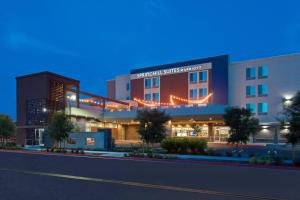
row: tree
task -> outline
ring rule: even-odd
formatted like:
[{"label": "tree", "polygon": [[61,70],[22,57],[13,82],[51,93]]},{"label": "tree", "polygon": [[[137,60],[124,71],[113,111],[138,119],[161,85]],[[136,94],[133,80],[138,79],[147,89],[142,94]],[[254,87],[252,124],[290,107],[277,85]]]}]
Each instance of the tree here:
[{"label": "tree", "polygon": [[2,146],[3,148],[6,144],[7,139],[15,134],[16,127],[14,122],[13,121],[9,116],[0,114],[0,136],[2,139]]},{"label": "tree", "polygon": [[248,142],[250,134],[254,136],[260,129],[259,122],[259,120],[252,116],[252,112],[248,109],[235,107],[231,107],[231,108],[226,109],[226,113],[223,116],[225,123],[225,125],[230,127],[230,135],[228,139],[229,144],[230,143],[235,144],[238,146],[238,144],[242,143],[246,144]]},{"label": "tree", "polygon": [[60,111],[54,113],[50,122],[47,128],[47,131],[49,135],[54,141],[58,143],[60,149],[61,147],[61,142],[65,141],[68,137],[70,132],[73,130],[74,126],[70,118],[70,116],[66,115],[64,112]]},{"label": "tree", "polygon": [[284,109],[283,107],[284,120],[282,120],[282,126],[287,127],[289,131],[285,136],[287,140],[287,144],[288,143],[292,145],[292,158],[294,162],[296,159],[296,145],[300,143],[300,92],[298,91],[288,102],[285,98],[283,101]]},{"label": "tree", "polygon": [[150,143],[152,144],[154,143],[161,142],[166,136],[165,134],[166,130],[165,123],[170,120],[170,116],[165,113],[164,111],[160,111],[156,109],[152,109],[152,110],[149,109],[146,109],[138,111],[137,115],[137,119],[140,123],[139,122],[138,133],[140,134],[142,141],[146,143],[148,148]]},{"label": "tree", "polygon": [[200,135],[202,131],[202,127],[198,124],[192,124],[191,126],[195,134],[198,136]]}]

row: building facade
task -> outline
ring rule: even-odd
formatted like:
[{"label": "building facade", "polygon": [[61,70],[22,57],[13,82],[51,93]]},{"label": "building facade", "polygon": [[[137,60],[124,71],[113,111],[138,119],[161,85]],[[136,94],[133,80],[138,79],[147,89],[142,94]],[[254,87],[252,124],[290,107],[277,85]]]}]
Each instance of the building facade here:
[{"label": "building facade", "polygon": [[[300,79],[299,75],[300,54],[294,54],[270,57],[244,61],[234,62],[230,62],[228,55],[219,56],[177,63],[144,68],[132,70],[128,76],[131,81],[130,88],[131,100],[138,103],[138,106],[142,106],[153,107],[157,106],[166,110],[174,109],[179,106],[178,111],[183,110],[188,106],[198,109],[198,117],[203,114],[200,107],[213,106],[217,107],[224,106],[222,111],[220,108],[219,116],[224,114],[226,107],[244,107],[252,110],[254,116],[259,119],[262,129],[250,142],[274,142],[276,143],[285,141],[284,134],[287,133],[287,129],[280,129],[278,118],[280,117],[283,106],[283,99],[290,99],[296,92],[300,90]],[[225,141],[228,137],[228,128],[222,126],[223,122],[222,119],[212,123],[204,120],[195,120],[195,115],[187,113],[185,119],[179,116],[173,117],[172,122],[172,130],[173,136],[193,136],[193,131],[190,121],[194,124],[199,124],[203,130],[207,130],[208,134],[200,134],[201,136],[205,135],[211,141]],[[215,127],[217,123],[219,127]]]},{"label": "building facade", "polygon": [[138,124],[136,117],[138,109],[155,108],[163,110],[171,116],[171,120],[166,124],[169,135],[173,137],[199,137],[206,138],[211,142],[226,142],[229,135],[229,128],[225,126],[222,117],[226,109],[233,106],[238,107],[244,107],[250,109],[255,117],[259,118],[262,129],[250,142],[276,143],[283,142],[287,129],[281,130],[278,119],[283,107],[283,98],[290,99],[300,88],[299,68],[300,64],[300,54],[285,55],[238,62],[230,62],[229,55],[224,55],[175,63],[130,70],[130,74],[117,76],[112,80],[107,81],[107,97],[91,94],[80,90],[79,81],[48,72],[44,72],[25,76],[17,77],[17,119],[18,131],[17,140],[19,144],[42,143],[40,134],[49,121],[49,117],[54,111],[64,109],[78,126],[81,132],[96,132],[100,129],[111,129],[112,135],[116,140],[140,140],[137,132]]}]

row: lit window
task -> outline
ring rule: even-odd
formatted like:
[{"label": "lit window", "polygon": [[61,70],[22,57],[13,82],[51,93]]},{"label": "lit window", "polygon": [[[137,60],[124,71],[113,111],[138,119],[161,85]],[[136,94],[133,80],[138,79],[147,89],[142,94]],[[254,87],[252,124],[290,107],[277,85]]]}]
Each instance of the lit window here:
[{"label": "lit window", "polygon": [[151,79],[145,79],[145,88],[147,89],[151,88]]},{"label": "lit window", "polygon": [[247,103],[246,105],[246,109],[248,109],[252,112],[250,113],[256,113],[256,107],[255,103]]},{"label": "lit window", "polygon": [[192,99],[196,99],[197,97],[197,89],[191,89],[190,92],[190,98]]},{"label": "lit window", "polygon": [[159,93],[154,93],[152,94],[153,100],[153,101],[158,102],[159,102]]},{"label": "lit window", "polygon": [[266,85],[258,85],[258,95],[261,96],[267,96],[268,94],[268,86]]},{"label": "lit window", "polygon": [[197,72],[191,72],[189,75],[190,84],[191,83],[196,83],[197,81]]},{"label": "lit window", "polygon": [[258,78],[267,78],[268,76],[268,67],[266,66],[259,66],[258,69]]},{"label": "lit window", "polygon": [[158,88],[159,86],[159,77],[156,77],[152,79],[153,87],[154,88]]},{"label": "lit window", "polygon": [[249,84],[247,87],[246,85],[246,96],[249,97],[255,97],[256,93],[256,87],[253,85],[250,86]]},{"label": "lit window", "polygon": [[268,113],[268,103],[264,102],[260,103],[258,103],[258,112],[259,114],[263,114]]},{"label": "lit window", "polygon": [[151,94],[145,94],[145,100],[147,101],[151,101]]},{"label": "lit window", "polygon": [[130,89],[130,83],[127,83],[126,86],[126,90],[129,91]]},{"label": "lit window", "polygon": [[256,77],[256,68],[254,67],[249,67],[251,68],[246,68],[246,79],[249,80],[257,78]]},{"label": "lit window", "polygon": [[199,72],[199,81],[202,82],[206,82],[207,80],[207,71],[201,71],[203,72]]},{"label": "lit window", "polygon": [[207,95],[207,88],[200,88],[199,91],[199,97],[201,98],[202,97],[206,97]]},{"label": "lit window", "polygon": [[95,145],[95,139],[91,137],[87,137],[86,140],[86,144],[89,145]]}]

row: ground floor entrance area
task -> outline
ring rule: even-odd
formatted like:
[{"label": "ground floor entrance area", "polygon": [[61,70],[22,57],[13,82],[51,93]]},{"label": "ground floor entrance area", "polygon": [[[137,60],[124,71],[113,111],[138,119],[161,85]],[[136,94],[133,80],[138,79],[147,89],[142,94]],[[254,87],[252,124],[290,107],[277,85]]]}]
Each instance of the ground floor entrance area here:
[{"label": "ground floor entrance area", "polygon": [[183,122],[173,122],[171,126],[171,136],[174,137],[187,137],[204,138],[208,140],[210,142],[227,142],[227,140],[229,136],[229,128],[225,126],[222,122],[215,123],[199,122],[187,122],[181,121]]}]

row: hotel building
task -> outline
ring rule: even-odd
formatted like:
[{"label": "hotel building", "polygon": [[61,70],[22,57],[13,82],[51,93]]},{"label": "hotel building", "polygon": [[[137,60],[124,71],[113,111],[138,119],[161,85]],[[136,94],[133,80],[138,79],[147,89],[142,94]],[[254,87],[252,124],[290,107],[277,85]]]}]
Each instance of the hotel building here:
[{"label": "hotel building", "polygon": [[[224,55],[169,64],[135,69],[131,70],[129,75],[116,76],[113,80],[107,81],[107,97],[91,94],[80,90],[79,81],[48,72],[44,72],[25,76],[17,77],[17,102],[18,144],[46,144],[46,136],[42,134],[51,113],[62,108],[71,116],[73,121],[77,123],[81,131],[96,132],[100,129],[108,128],[112,130],[113,137],[117,140],[140,140],[137,131],[138,123],[135,119],[137,110],[147,107],[163,110],[170,115],[172,119],[166,125],[168,129],[168,134],[173,137],[205,137],[211,142],[226,142],[229,135],[229,128],[225,126],[222,116],[227,108],[233,106],[249,108],[260,121],[262,129],[250,142],[276,143],[284,142],[284,135],[288,131],[280,129],[278,118],[283,106],[283,98],[290,99],[300,88],[299,68],[300,64],[300,53],[238,62],[230,62],[228,55]],[[197,124],[201,131],[196,133],[193,128]],[[54,106],[57,102],[61,106]],[[49,77],[44,79],[40,76]],[[59,95],[54,92],[59,91]],[[53,82],[58,81],[55,85]]]}]

